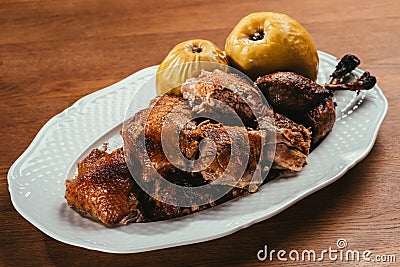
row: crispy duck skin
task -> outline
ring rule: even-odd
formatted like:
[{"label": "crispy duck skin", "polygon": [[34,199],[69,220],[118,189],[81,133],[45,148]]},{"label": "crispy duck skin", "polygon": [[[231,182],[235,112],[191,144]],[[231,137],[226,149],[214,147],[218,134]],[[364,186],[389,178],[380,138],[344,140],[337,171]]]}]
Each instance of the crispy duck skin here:
[{"label": "crispy duck skin", "polygon": [[121,223],[122,224],[129,222],[140,222],[143,218],[139,208],[138,207],[139,203],[133,194],[132,191],[134,185],[124,159],[122,149],[118,149],[109,154],[107,152],[95,149],[79,165],[78,175],[74,179],[66,181],[66,190],[65,195],[68,205],[81,212],[96,217],[105,224],[110,225]]},{"label": "crispy duck skin", "polygon": [[312,136],[313,144],[315,145],[321,142],[323,139],[332,129],[336,120],[335,105],[332,99],[328,98],[312,109],[304,116],[299,119],[304,126],[312,128]]},{"label": "crispy duck skin", "polygon": [[[256,130],[248,131],[245,127],[231,126],[224,126],[218,123],[212,123],[206,122],[199,125],[195,128],[184,132],[185,136],[189,134],[197,137],[190,146],[197,149],[196,153],[198,156],[197,167],[201,170],[200,173],[205,183],[211,182],[215,182],[222,185],[228,185],[248,190],[256,189],[263,182],[263,178],[269,170],[269,166],[273,159],[274,153],[273,147],[267,145],[263,146],[264,138],[261,132]],[[216,154],[211,153],[215,144]],[[248,145],[248,153],[243,148]],[[206,140],[209,142],[200,143]],[[247,139],[249,144],[246,144]]]},{"label": "crispy duck skin", "polygon": [[80,162],[78,164],[78,176],[79,176],[90,170],[92,168],[93,168],[95,162],[107,154],[106,150],[106,146],[102,148],[104,149],[93,149],[89,155]]},{"label": "crispy duck skin", "polygon": [[[179,135],[179,144],[170,141],[172,146],[179,146],[180,151],[187,160],[194,160],[199,157],[200,151],[200,142],[206,138],[210,138],[216,143],[219,148],[216,159],[206,171],[217,174],[223,172],[225,165],[222,168],[219,163],[225,162],[229,162],[230,148],[231,143],[227,141],[228,139],[225,131],[219,131],[219,135],[213,133],[222,126],[218,124],[213,124],[208,121],[203,122],[198,125],[190,119],[193,113],[187,103],[180,97],[164,95],[156,100],[149,111],[144,110],[133,117],[122,132],[125,146],[125,151],[128,159],[139,159],[139,162],[133,161],[127,163],[140,169],[139,175],[144,182],[154,182],[155,171],[171,182],[179,185],[190,186],[196,186],[205,184],[209,181],[205,178],[206,172],[201,173],[205,175],[201,175],[183,171],[176,167],[185,163],[180,161],[179,155],[170,155],[175,165],[170,162],[165,155],[161,140],[161,131],[167,140],[172,140],[172,135]],[[207,154],[204,152],[198,161],[199,166],[207,166]],[[240,130],[247,135],[247,129],[240,127]],[[181,106],[174,112],[170,113],[177,105]],[[178,129],[175,129],[172,123],[178,123]],[[146,140],[145,145],[139,140]],[[149,158],[143,156],[145,152]],[[208,150],[204,146],[203,151]],[[148,117],[143,115],[148,113]],[[180,133],[177,132],[181,129]]]},{"label": "crispy duck skin", "polygon": [[322,86],[307,78],[292,72],[278,72],[270,74],[258,78],[255,83],[261,90],[268,101],[268,102],[274,109],[277,112],[285,115],[291,117],[298,114],[306,114],[311,109],[321,103],[324,99],[332,97],[333,95],[332,91]]}]

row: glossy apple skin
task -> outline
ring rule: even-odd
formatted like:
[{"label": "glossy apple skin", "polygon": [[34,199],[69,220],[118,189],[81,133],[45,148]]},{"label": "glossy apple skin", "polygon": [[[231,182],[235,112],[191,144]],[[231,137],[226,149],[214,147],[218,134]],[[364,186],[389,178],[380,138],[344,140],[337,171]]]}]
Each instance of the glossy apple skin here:
[{"label": "glossy apple skin", "polygon": [[[198,39],[196,40],[190,40],[179,43],[170,51],[157,70],[156,83],[157,95],[160,95],[164,93],[175,95],[181,95],[180,86],[182,84],[189,78],[197,77],[200,73],[202,69],[217,68],[221,69],[218,65],[228,66],[228,62],[224,52],[216,46],[212,41]],[[214,65],[210,63],[219,63]]]},{"label": "glossy apple skin", "polygon": [[261,76],[278,71],[291,71],[302,75],[315,81],[318,73],[318,64],[319,60],[316,48],[309,34],[302,25],[290,17],[284,14],[271,12],[260,12],[258,13],[253,13],[243,18],[234,28],[226,40],[225,52],[229,61],[230,65],[238,69],[246,74],[254,80]]}]

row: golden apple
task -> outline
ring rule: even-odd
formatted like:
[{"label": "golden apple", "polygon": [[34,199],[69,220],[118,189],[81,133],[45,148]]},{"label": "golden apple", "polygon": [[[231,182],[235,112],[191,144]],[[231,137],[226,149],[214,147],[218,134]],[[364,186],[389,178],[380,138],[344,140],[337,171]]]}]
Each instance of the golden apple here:
[{"label": "golden apple", "polygon": [[213,42],[206,40],[202,40],[189,40],[178,44],[170,51],[157,70],[156,79],[156,84],[157,96],[166,93],[176,95],[181,95],[180,85],[190,78],[196,77],[201,74],[201,70],[212,70],[216,68],[220,69],[219,65],[226,66],[226,70],[228,67],[228,62],[224,52],[216,46]]},{"label": "golden apple", "polygon": [[291,71],[302,75],[315,81],[318,73],[318,64],[319,60],[316,48],[309,34],[302,25],[287,15],[279,13],[269,12],[260,12],[258,13],[253,13],[243,18],[235,27],[227,38],[225,48],[225,52],[229,61],[230,65],[238,69],[249,76],[250,78],[255,79],[260,76],[278,71]]}]

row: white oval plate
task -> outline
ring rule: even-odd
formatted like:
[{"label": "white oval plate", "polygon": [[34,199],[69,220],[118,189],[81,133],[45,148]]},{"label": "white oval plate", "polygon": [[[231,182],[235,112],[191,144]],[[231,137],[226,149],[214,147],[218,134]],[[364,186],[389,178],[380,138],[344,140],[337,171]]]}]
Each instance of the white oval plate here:
[{"label": "white oval plate", "polygon": [[[222,205],[189,216],[167,221],[138,224],[130,224],[126,226],[110,228],[81,216],[66,205],[64,197],[65,183],[72,165],[75,165],[77,158],[84,150],[100,145],[105,139],[116,138],[115,131],[110,131],[123,120],[126,109],[133,95],[144,82],[155,73],[157,65],[142,70],[111,86],[82,98],[69,108],[49,120],[39,132],[31,144],[10,169],[8,175],[9,190],[14,208],[27,220],[50,237],[65,243],[90,249],[113,253],[134,253],[206,241],[225,236],[263,220],[270,218],[305,197],[335,181],[367,155],[373,147],[377,134],[388,108],[387,100],[378,86],[368,91],[361,92],[358,96],[353,92],[339,92],[335,93],[338,120],[329,136],[309,155],[308,164],[296,177],[276,179],[266,184],[255,194],[230,201]],[[326,83],[337,62],[335,57],[319,51],[320,63],[318,83]],[[358,69],[354,72],[359,75],[363,72]]]}]

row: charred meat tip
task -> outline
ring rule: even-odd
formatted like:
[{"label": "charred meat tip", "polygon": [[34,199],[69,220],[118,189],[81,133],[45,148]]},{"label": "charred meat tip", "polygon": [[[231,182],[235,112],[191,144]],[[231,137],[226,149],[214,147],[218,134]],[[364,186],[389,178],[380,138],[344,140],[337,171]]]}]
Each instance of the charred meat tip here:
[{"label": "charred meat tip", "polygon": [[342,78],[343,77],[347,74],[354,70],[360,63],[360,59],[354,55],[349,54],[345,54],[347,55],[343,56],[341,60],[340,60],[331,76],[333,80]]},{"label": "charred meat tip", "polygon": [[370,89],[374,87],[377,81],[375,76],[370,75],[370,73],[368,72],[364,72],[360,78],[359,77],[359,82],[363,88],[364,89]]}]

